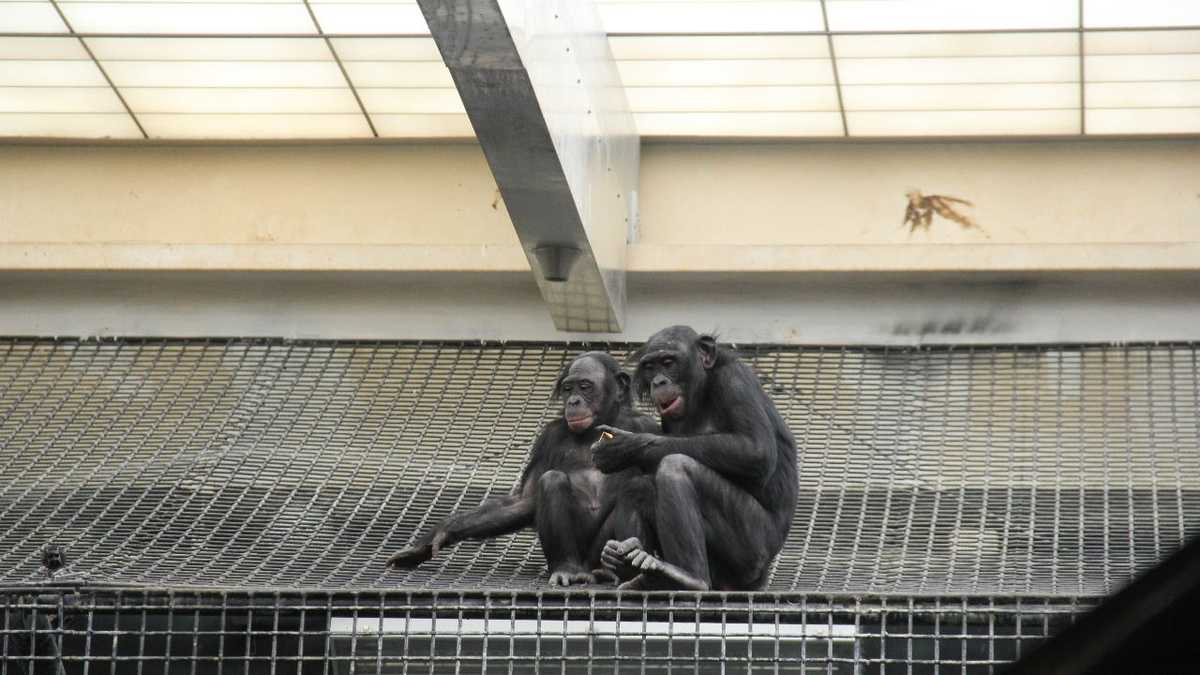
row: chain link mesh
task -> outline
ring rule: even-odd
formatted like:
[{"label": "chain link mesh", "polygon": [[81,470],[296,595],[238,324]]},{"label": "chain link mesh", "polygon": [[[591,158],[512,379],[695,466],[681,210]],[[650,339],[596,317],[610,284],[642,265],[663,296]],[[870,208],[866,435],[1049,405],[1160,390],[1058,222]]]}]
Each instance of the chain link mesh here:
[{"label": "chain link mesh", "polygon": [[[38,553],[45,544],[63,545],[69,563],[57,580],[166,587],[359,589],[530,589],[544,584],[544,562],[532,533],[467,544],[409,573],[384,570],[386,556],[447,515],[511,488],[537,429],[555,414],[549,391],[560,368],[584,349],[606,349],[624,358],[626,344],[336,342],[224,339],[140,339],[102,340],[3,339],[0,353],[0,583],[26,584],[43,579]],[[792,428],[799,446],[800,495],[790,538],[774,569],[768,588],[779,592],[1070,597],[1104,595],[1173,551],[1200,528],[1200,378],[1195,344],[897,348],[740,346]]]}]

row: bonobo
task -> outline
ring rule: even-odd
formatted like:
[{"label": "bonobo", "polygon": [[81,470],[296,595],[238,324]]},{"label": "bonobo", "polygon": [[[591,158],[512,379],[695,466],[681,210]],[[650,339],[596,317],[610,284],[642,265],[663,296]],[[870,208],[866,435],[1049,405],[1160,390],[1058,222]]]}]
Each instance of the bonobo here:
[{"label": "bonobo", "polygon": [[648,544],[635,537],[607,542],[601,556],[603,564],[623,578],[636,574],[623,588],[658,589],[662,588],[748,590],[764,586],[771,561],[781,548],[789,530],[797,493],[796,449],[792,435],[751,368],[711,336],[698,334],[689,327],[675,326],[656,333],[639,352],[635,379],[639,395],[653,403],[661,417],[664,435],[620,429],[618,424],[601,428],[615,437],[595,443],[593,460],[603,472],[618,472],[634,466],[654,475],[654,515],[658,544]]},{"label": "bonobo", "polygon": [[649,514],[652,507],[652,480],[636,469],[604,475],[592,463],[590,447],[602,433],[597,427],[604,424],[646,432],[659,429],[652,417],[633,412],[629,376],[609,354],[589,351],[564,368],[555,385],[555,396],[563,401],[562,415],[546,425],[535,441],[520,481],[509,495],[487,501],[472,511],[456,514],[389,559],[390,566],[408,568],[427,561],[441,550],[465,539],[482,539],[510,533],[531,525],[535,527],[550,570],[550,585],[564,585],[596,582],[598,576],[613,580],[617,575],[599,565],[600,551],[607,540],[632,538],[654,540]]}]

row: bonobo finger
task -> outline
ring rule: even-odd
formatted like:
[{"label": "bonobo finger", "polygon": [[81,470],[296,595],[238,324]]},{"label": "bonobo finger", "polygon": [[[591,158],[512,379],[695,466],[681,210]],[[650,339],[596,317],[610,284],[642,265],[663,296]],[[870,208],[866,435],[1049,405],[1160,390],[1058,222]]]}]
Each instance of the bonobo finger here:
[{"label": "bonobo finger", "polygon": [[632,432],[608,425],[598,425],[594,428],[602,432],[607,432],[615,436],[633,436]]},{"label": "bonobo finger", "polygon": [[621,553],[626,553],[632,550],[643,548],[640,540],[636,537],[631,537],[618,543]]},{"label": "bonobo finger", "polygon": [[387,564],[392,567],[404,569],[407,568],[413,568],[426,561],[431,557],[428,552],[424,547],[406,547],[389,558]]}]

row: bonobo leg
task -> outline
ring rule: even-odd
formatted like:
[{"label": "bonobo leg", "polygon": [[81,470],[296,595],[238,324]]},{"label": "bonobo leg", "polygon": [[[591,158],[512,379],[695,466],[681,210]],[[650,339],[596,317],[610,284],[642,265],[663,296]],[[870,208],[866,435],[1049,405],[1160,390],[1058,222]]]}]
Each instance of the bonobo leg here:
[{"label": "bonobo leg", "polygon": [[[776,523],[757,500],[716,472],[685,455],[675,454],[663,458],[655,475],[656,503],[656,527],[662,559],[657,559],[640,545],[611,541],[605,553],[620,554],[628,566],[640,569],[641,575],[626,586],[630,588],[751,589],[761,585],[771,560],[782,544],[782,536]],[[709,560],[719,561],[721,578],[713,578]]]},{"label": "bonobo leg", "polygon": [[539,539],[550,570],[549,584],[553,586],[594,583],[595,579],[589,572],[584,557],[598,526],[599,498],[590,485],[576,485],[563,471],[552,470],[544,473],[538,481],[536,524]]},{"label": "bonobo leg", "polygon": [[[606,477],[603,510],[608,513],[595,539],[587,560],[592,561],[601,560],[602,551],[609,540],[624,541],[634,537],[649,550],[657,550],[657,541],[654,530],[654,487],[653,478],[639,469],[628,469]],[[606,566],[602,566],[591,571],[598,580],[614,582],[625,580],[639,573],[632,570]]]}]

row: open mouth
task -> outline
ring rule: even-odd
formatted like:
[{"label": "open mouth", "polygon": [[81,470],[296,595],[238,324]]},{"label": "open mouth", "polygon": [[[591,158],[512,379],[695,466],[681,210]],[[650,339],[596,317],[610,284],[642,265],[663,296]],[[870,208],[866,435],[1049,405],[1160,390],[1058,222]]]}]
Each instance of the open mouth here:
[{"label": "open mouth", "polygon": [[566,420],[568,427],[570,431],[578,431],[585,430],[591,426],[594,418],[592,415],[588,415],[581,417],[567,417]]},{"label": "open mouth", "polygon": [[679,415],[682,411],[683,404],[683,400],[681,396],[676,396],[668,401],[656,403],[660,415],[666,417],[671,417]]}]

